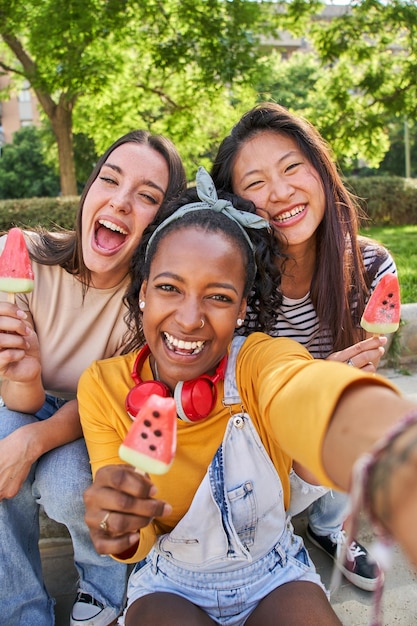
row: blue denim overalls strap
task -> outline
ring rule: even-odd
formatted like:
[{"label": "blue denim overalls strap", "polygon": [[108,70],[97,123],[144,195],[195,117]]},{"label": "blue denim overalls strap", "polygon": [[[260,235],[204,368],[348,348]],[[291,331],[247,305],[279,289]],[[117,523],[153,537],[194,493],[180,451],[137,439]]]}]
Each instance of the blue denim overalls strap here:
[{"label": "blue denim overalls strap", "polygon": [[237,568],[262,556],[277,542],[285,527],[285,516],[281,481],[248,415],[241,405],[235,377],[236,360],[243,338],[237,337],[232,343],[225,378],[225,391],[223,403],[231,407],[231,412],[222,443],[215,454],[206,474],[195,495],[188,512],[172,531],[159,540],[157,550],[168,559],[184,566],[212,571]]},{"label": "blue denim overalls strap", "polygon": [[[291,490],[290,503],[287,515],[291,517],[307,509],[309,505],[330,491],[329,488],[308,483],[298,476],[294,470],[290,470],[290,484]],[[237,404],[241,402],[237,386],[235,372],[237,355],[246,338],[244,337],[234,337],[231,347],[229,362],[232,367],[226,374],[224,390],[224,397],[223,404],[228,405]]]}]

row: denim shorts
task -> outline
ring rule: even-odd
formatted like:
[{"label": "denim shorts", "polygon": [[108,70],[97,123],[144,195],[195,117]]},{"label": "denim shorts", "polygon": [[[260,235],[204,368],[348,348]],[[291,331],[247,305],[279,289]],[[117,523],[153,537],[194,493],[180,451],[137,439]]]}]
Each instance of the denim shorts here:
[{"label": "denim shorts", "polygon": [[[186,599],[206,612],[212,620],[219,624],[230,626],[242,626],[263,598],[279,586],[291,581],[306,581],[316,583],[327,593],[311,561],[300,537],[293,534],[292,525],[288,522],[284,535],[275,547],[261,559],[238,570],[213,573],[194,571],[177,566],[153,550],[147,558],[137,564],[129,579],[128,594],[128,606],[141,597],[156,592],[166,592],[173,593]],[[124,624],[123,617],[118,623]]]}]

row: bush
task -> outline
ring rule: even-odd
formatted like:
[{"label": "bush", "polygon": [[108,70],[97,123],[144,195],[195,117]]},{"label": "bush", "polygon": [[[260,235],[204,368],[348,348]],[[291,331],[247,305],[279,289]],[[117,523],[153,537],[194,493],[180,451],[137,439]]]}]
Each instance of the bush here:
[{"label": "bush", "polygon": [[34,126],[28,126],[20,129],[14,133],[13,143],[2,146],[0,161],[0,198],[5,199],[40,197],[50,197],[57,196],[60,191],[59,177],[45,161],[43,152],[42,137],[42,132]]},{"label": "bush", "polygon": [[417,223],[417,179],[407,179],[399,177],[376,177],[350,177],[345,181],[350,190],[360,198],[362,206],[369,220],[363,221],[363,226],[410,225]]},{"label": "bush", "polygon": [[[369,177],[365,178],[351,177],[345,180],[350,190],[360,198],[360,202],[369,219],[363,222],[363,226],[411,225],[417,223],[417,179],[406,179],[398,177]],[[0,230],[7,230],[13,226],[18,226],[22,227],[40,225],[52,230],[58,227],[73,228],[79,199],[78,197],[58,197],[56,198],[38,198],[15,200],[0,200]]]},{"label": "bush", "polygon": [[58,197],[54,198],[39,198],[8,200],[0,201],[0,231],[8,231],[11,227],[16,226],[23,228],[41,225],[51,230],[56,230],[60,227],[73,229],[79,201],[79,197]]}]

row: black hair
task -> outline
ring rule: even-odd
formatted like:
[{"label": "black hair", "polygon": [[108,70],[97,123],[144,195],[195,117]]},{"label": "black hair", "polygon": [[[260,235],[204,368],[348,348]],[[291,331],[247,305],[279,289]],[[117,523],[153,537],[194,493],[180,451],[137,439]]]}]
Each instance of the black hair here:
[{"label": "black hair", "polygon": [[[349,191],[343,183],[329,146],[313,125],[303,118],[292,113],[281,105],[271,102],[266,102],[257,105],[244,114],[221,144],[213,164],[211,175],[216,186],[231,192],[233,191],[233,169],[239,152],[246,143],[260,133],[271,132],[290,137],[319,174],[325,197],[325,215],[317,229],[316,246],[316,263],[310,289],[311,298],[322,327],[331,329],[334,350],[341,350],[364,337],[364,332],[359,327],[359,321],[367,299],[371,282],[364,264],[362,251],[371,240],[360,237],[358,233],[359,221],[364,215],[356,197]],[[374,276],[385,257],[382,248],[376,255],[374,266],[370,271]],[[285,267],[285,255],[281,254],[283,272]]]},{"label": "black hair", "polygon": [[[177,209],[187,204],[200,201],[195,188],[190,188],[178,202],[171,202],[161,207],[157,217],[145,230],[141,241],[134,253],[131,261],[130,272],[131,282],[125,296],[125,302],[128,308],[127,323],[135,338],[128,346],[129,351],[144,344],[144,340],[141,321],[142,317],[139,307],[139,295],[142,284],[149,276],[151,263],[163,239],[174,230],[196,227],[209,232],[220,232],[226,237],[241,251],[245,266],[246,279],[244,289],[244,297],[256,292],[259,310],[257,330],[263,330],[273,325],[277,295],[276,282],[278,278],[278,270],[274,276],[264,274],[265,256],[270,256],[276,248],[275,239],[272,233],[265,229],[245,229],[252,243],[252,247],[244,235],[240,226],[232,219],[220,212],[204,208],[186,213],[159,231],[148,245],[149,239],[158,226]],[[241,210],[245,207],[247,211],[255,213],[255,207],[252,202],[243,199],[236,195],[219,191],[217,197],[229,200],[235,208]]]}]

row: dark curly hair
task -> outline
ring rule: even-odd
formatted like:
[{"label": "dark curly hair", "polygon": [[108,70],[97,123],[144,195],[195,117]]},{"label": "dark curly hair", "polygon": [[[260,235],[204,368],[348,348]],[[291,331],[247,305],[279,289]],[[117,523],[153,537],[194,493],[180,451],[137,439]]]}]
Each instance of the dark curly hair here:
[{"label": "dark curly hair", "polygon": [[[145,343],[142,327],[142,316],[139,306],[139,295],[142,284],[149,275],[151,262],[162,240],[171,232],[175,230],[197,227],[210,232],[221,232],[240,249],[245,260],[246,282],[244,295],[256,294],[257,326],[255,330],[266,330],[273,325],[277,300],[279,294],[276,287],[279,280],[279,273],[273,258],[279,254],[275,238],[268,229],[245,229],[253,245],[251,249],[238,224],[224,214],[205,208],[190,212],[170,223],[157,234],[148,247],[149,239],[158,226],[177,209],[187,204],[200,201],[195,188],[190,188],[180,200],[163,203],[154,221],[145,229],[140,243],[133,254],[130,267],[130,286],[125,295],[125,302],[128,308],[126,322],[134,338],[124,352],[138,348]],[[218,191],[218,197],[229,200],[236,209],[256,213],[254,204],[235,195]]]}]

